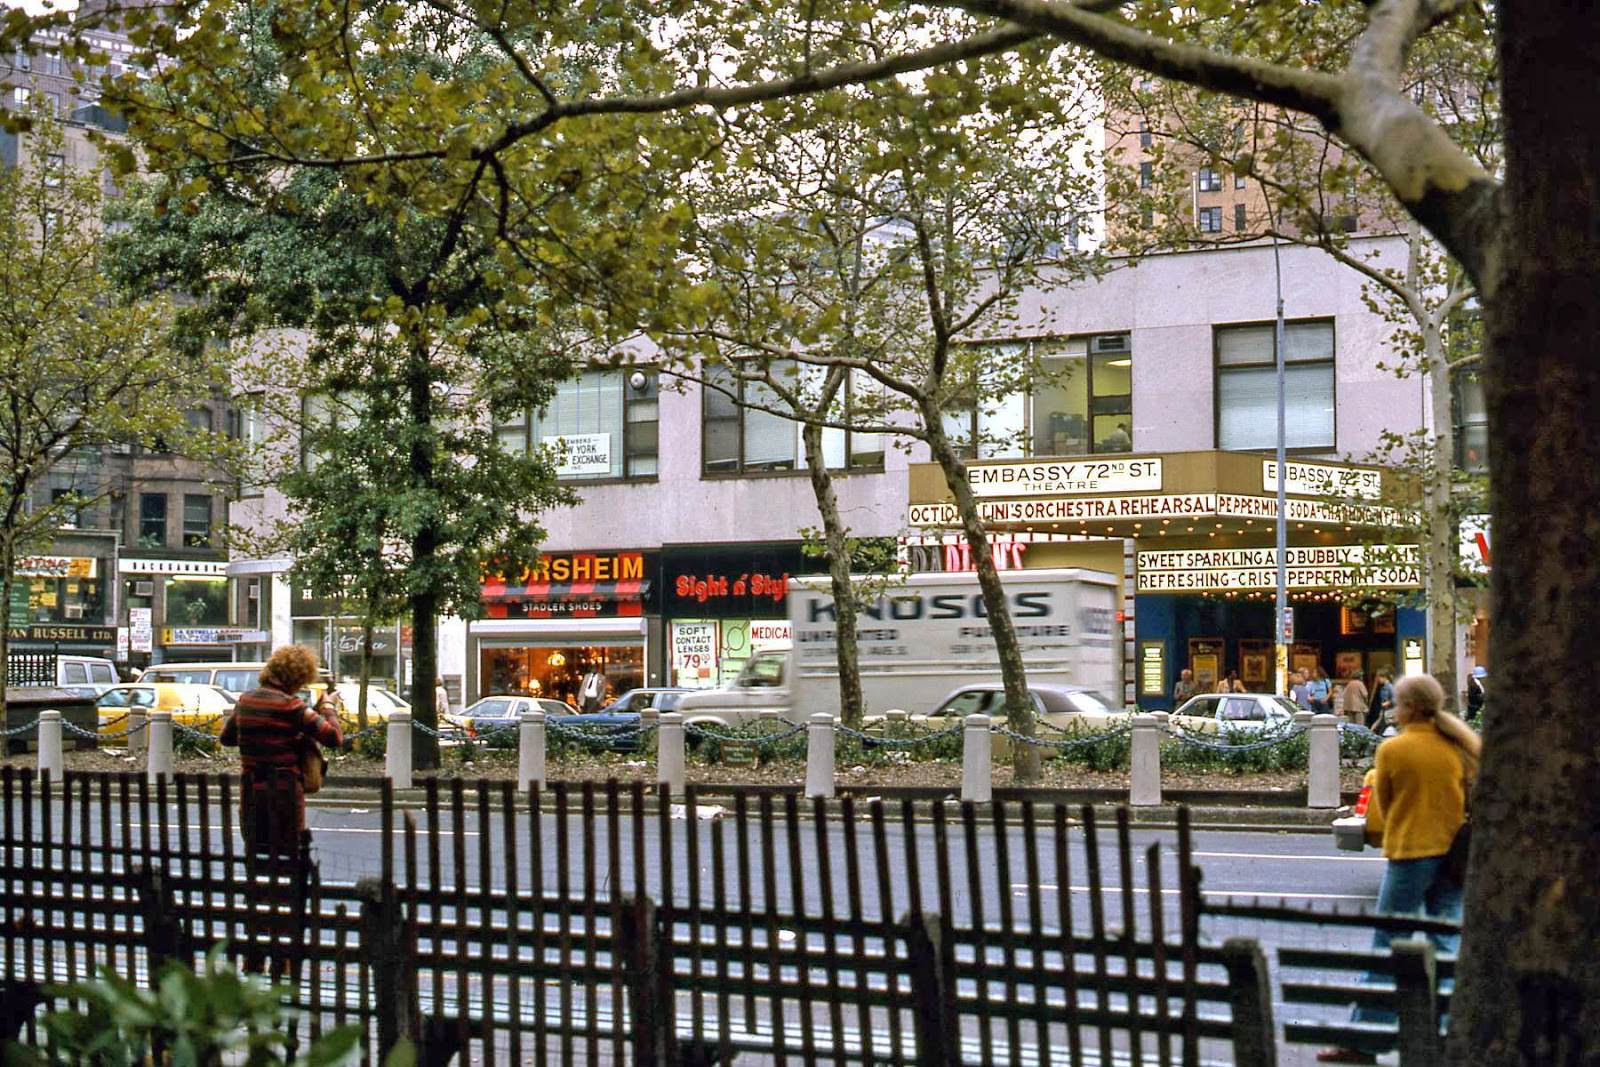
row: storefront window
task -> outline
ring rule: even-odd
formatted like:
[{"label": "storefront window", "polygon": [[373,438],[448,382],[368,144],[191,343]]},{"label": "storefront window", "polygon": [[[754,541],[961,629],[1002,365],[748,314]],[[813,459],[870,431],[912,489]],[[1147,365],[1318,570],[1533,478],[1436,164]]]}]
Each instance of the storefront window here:
[{"label": "storefront window", "polygon": [[483,695],[527,695],[563,700],[577,708],[582,681],[591,671],[598,670],[606,677],[606,700],[644,685],[644,651],[642,646],[589,646],[551,642],[537,646],[482,648],[480,652],[480,683]]},{"label": "storefront window", "polygon": [[495,428],[500,447],[518,454],[540,448],[549,450],[561,478],[574,480],[652,476],[658,472],[659,388],[656,373],[642,368],[592,369],[558,387],[556,395],[542,412],[530,412]]},{"label": "storefront window", "polygon": [[169,626],[180,627],[223,626],[228,624],[227,578],[201,577],[178,575],[167,578],[165,623]]},{"label": "storefront window", "polygon": [[[1275,329],[1272,324],[1216,328],[1216,432],[1217,448],[1225,450],[1264,450],[1276,447],[1277,395]],[[1285,334],[1285,445],[1291,449],[1330,449],[1335,447],[1334,386],[1334,327],[1331,321],[1287,323]]]},{"label": "storefront window", "polygon": [[18,583],[25,583],[27,602],[27,618],[29,623],[62,622],[95,622],[104,619],[104,598],[100,580],[93,578],[65,577],[18,578]]}]

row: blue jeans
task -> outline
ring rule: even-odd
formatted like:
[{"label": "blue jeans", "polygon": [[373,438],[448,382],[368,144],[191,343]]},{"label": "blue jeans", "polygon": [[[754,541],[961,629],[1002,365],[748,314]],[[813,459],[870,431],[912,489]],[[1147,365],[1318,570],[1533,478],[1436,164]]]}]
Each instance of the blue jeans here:
[{"label": "blue jeans", "polygon": [[[1406,860],[1390,860],[1386,865],[1376,909],[1381,914],[1406,915],[1422,915],[1436,919],[1459,920],[1463,891],[1461,886],[1439,876],[1445,857],[1437,856]],[[1351,1016],[1355,1022],[1395,1024],[1398,1016],[1391,1011],[1357,1006]],[[1438,953],[1455,954],[1460,936],[1454,934],[1430,934],[1429,939]],[[1374,932],[1373,948],[1385,952],[1397,935],[1393,930],[1379,929]],[[1365,1051],[1382,1052],[1393,1046],[1369,1043],[1361,1046]],[[1363,982],[1376,983],[1386,981],[1385,976],[1367,973]],[[1441,991],[1448,991],[1449,983],[1441,983]]]}]

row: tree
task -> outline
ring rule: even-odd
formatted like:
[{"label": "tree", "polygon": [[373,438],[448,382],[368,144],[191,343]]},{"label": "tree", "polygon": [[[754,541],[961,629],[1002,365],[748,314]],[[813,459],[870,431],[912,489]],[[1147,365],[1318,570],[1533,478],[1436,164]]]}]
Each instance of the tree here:
[{"label": "tree", "polygon": [[[214,437],[187,429],[186,412],[208,400],[221,378],[217,362],[205,353],[180,358],[167,343],[172,306],[160,298],[120,300],[103,267],[100,175],[69,172],[60,164],[63,135],[60,126],[35,113],[23,163],[0,171],[0,602],[10,604],[18,556],[42,545],[76,513],[108,497],[117,486],[99,457],[112,446],[171,447],[201,458],[213,455]],[[48,473],[65,467],[74,470],[74,491],[52,501],[43,497]],[[8,650],[7,628],[0,628],[0,708],[3,712]]]},{"label": "tree", "polygon": [[[1429,671],[1441,682],[1451,706],[1455,704],[1460,522],[1464,510],[1481,511],[1473,477],[1457,470],[1453,409],[1457,375],[1474,372],[1482,353],[1450,345],[1450,327],[1476,292],[1465,274],[1397,203],[1368,165],[1307,116],[1263,105],[1219,100],[1215,94],[1180,83],[1152,83],[1125,68],[1110,65],[1099,80],[1108,100],[1108,133],[1125,145],[1149,141],[1149,172],[1117,166],[1107,178],[1118,208],[1112,230],[1130,250],[1231,244],[1268,239],[1319,249],[1363,277],[1368,304],[1394,325],[1392,371],[1401,377],[1420,375],[1425,381],[1430,429],[1388,436],[1375,454],[1353,458],[1403,469],[1420,495],[1419,522],[1385,529],[1381,543],[1422,545]],[[1413,47],[1404,70],[1404,88],[1486,171],[1498,171],[1501,131],[1495,95],[1492,37],[1476,19],[1465,19]],[[1245,185],[1243,213],[1214,234],[1195,231],[1191,178],[1197,165],[1232,174]],[[1351,12],[1337,10],[1310,25],[1304,45],[1337,49],[1355,28]],[[1403,266],[1383,262],[1383,247],[1360,239],[1373,234],[1400,240],[1406,249]],[[1364,589],[1359,574],[1353,590],[1392,600],[1392,594]]]},{"label": "tree", "polygon": [[1593,798],[1600,795],[1600,752],[1592,742],[1593,702],[1570,681],[1592,657],[1588,614],[1600,595],[1600,556],[1592,551],[1600,505],[1600,426],[1589,401],[1600,392],[1600,303],[1592,284],[1600,265],[1600,229],[1588,224],[1600,171],[1600,135],[1581,117],[1600,102],[1600,85],[1588,77],[1594,17],[1589,5],[1566,0],[1517,0],[1496,6],[1499,84],[1505,125],[1504,180],[1494,178],[1402,89],[1405,56],[1430,33],[1473,16],[1465,0],[1374,0],[1348,50],[1329,59],[1295,48],[1297,21],[1316,10],[1292,3],[1249,8],[1253,34],[1273,33],[1279,47],[1271,61],[1192,41],[1196,24],[1232,5],[1138,6],[1132,21],[1119,17],[1122,3],[1079,5],[1023,0],[960,0],[961,6],[1044,32],[1159,76],[1312,116],[1369,165],[1401,204],[1459,264],[1479,294],[1487,342],[1483,366],[1491,440],[1490,511],[1496,544],[1491,580],[1491,654],[1498,690],[1538,700],[1537,715],[1511,701],[1495,703],[1485,718],[1485,755],[1473,798],[1474,836],[1448,1059],[1461,1065],[1587,1063],[1600,1022],[1600,962],[1588,947],[1600,940],[1600,846]]},{"label": "tree", "polygon": [[[693,249],[705,313],[670,334],[760,387],[766,408],[799,420],[807,443],[807,461],[828,535],[844,542],[821,444],[824,427],[918,439],[944,473],[973,558],[1005,688],[1008,719],[1017,731],[1031,736],[1034,726],[1021,646],[967,472],[967,461],[996,443],[973,425],[998,398],[1023,390],[1037,368],[1027,346],[992,343],[1014,333],[1022,293],[1074,281],[1098,269],[1097,257],[1076,248],[1077,230],[1094,204],[1091,171],[1081,163],[1082,114],[1073,108],[1070,71],[1048,53],[1030,51],[1007,62],[972,62],[961,77],[931,74],[923,85],[891,83],[769,108],[761,123],[728,122],[722,141],[738,181],[708,180],[695,204],[700,222]],[[929,23],[909,19],[902,27],[864,24],[852,36],[893,52]],[[853,618],[841,617],[840,676],[854,670]],[[1020,744],[1013,749],[1019,781],[1037,776],[1038,751]],[[848,587],[848,553],[833,552],[835,596]],[[1002,97],[1019,103],[997,111],[984,102]]]},{"label": "tree", "polygon": [[[199,298],[184,320],[192,345],[216,336],[246,344],[285,330],[308,339],[305,352],[285,354],[282,344],[268,344],[257,359],[239,358],[235,385],[272,408],[286,438],[264,475],[282,487],[290,510],[279,543],[297,554],[296,572],[312,591],[356,606],[366,629],[403,598],[413,629],[413,704],[417,723],[436,729],[431,683],[437,672],[436,620],[443,613],[477,617],[485,569],[506,559],[531,560],[544,536],[536,514],[570,499],[544,455],[518,455],[496,447],[492,421],[546,401],[571,368],[564,354],[527,347],[534,326],[488,278],[451,223],[371,207],[330,172],[304,171],[287,180],[277,196],[263,203],[219,186],[188,211],[162,210],[163,186],[131,202],[118,243],[118,277],[131,288],[183,291]],[[415,749],[420,768],[436,766],[437,747],[425,730]]]}]

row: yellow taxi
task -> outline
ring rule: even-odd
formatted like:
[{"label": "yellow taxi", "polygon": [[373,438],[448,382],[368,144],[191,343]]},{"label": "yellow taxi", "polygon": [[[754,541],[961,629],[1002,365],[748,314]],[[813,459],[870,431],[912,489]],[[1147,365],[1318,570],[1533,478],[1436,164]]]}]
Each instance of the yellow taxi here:
[{"label": "yellow taxi", "polygon": [[222,690],[210,685],[162,682],[137,682],[110,686],[97,700],[100,733],[107,744],[126,744],[127,715],[135,710],[147,716],[153,711],[170,711],[173,722],[213,734],[220,734],[225,718],[232,710],[233,702]]}]

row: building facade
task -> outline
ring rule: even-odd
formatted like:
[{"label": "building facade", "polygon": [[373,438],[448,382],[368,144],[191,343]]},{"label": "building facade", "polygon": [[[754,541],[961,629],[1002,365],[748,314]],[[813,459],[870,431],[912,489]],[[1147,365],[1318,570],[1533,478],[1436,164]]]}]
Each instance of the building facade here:
[{"label": "building facade", "polygon": [[[649,366],[591,369],[562,389],[550,407],[497,427],[503,448],[536,448],[564,441],[561,475],[578,489],[582,503],[539,516],[549,535],[542,557],[485,578],[481,618],[443,624],[440,656],[453,697],[464,701],[509,690],[571,697],[583,675],[599,668],[617,690],[636,685],[715,685],[731,676],[751,652],[785,642],[788,581],[826,568],[803,548],[807,532],[821,526],[794,423],[737,406],[694,383],[665,388]],[[1216,495],[1262,496],[1261,452],[1273,448],[1275,401],[1272,387],[1274,283],[1271,248],[1246,246],[1162,255],[1118,264],[1100,280],[1029,294],[1012,335],[993,342],[1030,345],[1059,372],[1028,394],[985,397],[970,410],[949,413],[952,429],[970,425],[978,466],[1082,456],[1126,470],[1137,459],[1162,458],[1163,476],[1130,492],[1173,497],[1209,496],[1214,529]],[[1281,249],[1287,329],[1289,441],[1296,462],[1340,465],[1378,449],[1385,432],[1415,429],[1426,412],[1420,383],[1385,370],[1390,327],[1364,303],[1360,276],[1312,249]],[[941,495],[918,444],[831,433],[826,447],[851,534],[899,543],[905,563],[919,570],[971,570],[971,560],[937,509]],[[1193,621],[1140,576],[1141,533],[1130,522],[993,522],[996,558],[1006,567],[1087,566],[1123,577],[1126,677],[1165,611],[1163,672],[1189,656],[1189,636],[1206,637],[1212,616]],[[306,639],[279,561],[234,561],[235,604],[266,604],[252,619],[278,640]],[[1219,669],[1239,669],[1239,641],[1271,639],[1271,627],[1244,610],[1225,628]],[[263,521],[279,503],[270,492],[234,504],[234,521]],[[1230,514],[1235,538],[1266,518]],[[1400,255],[1404,249],[1372,241],[1375,256]]]}]

